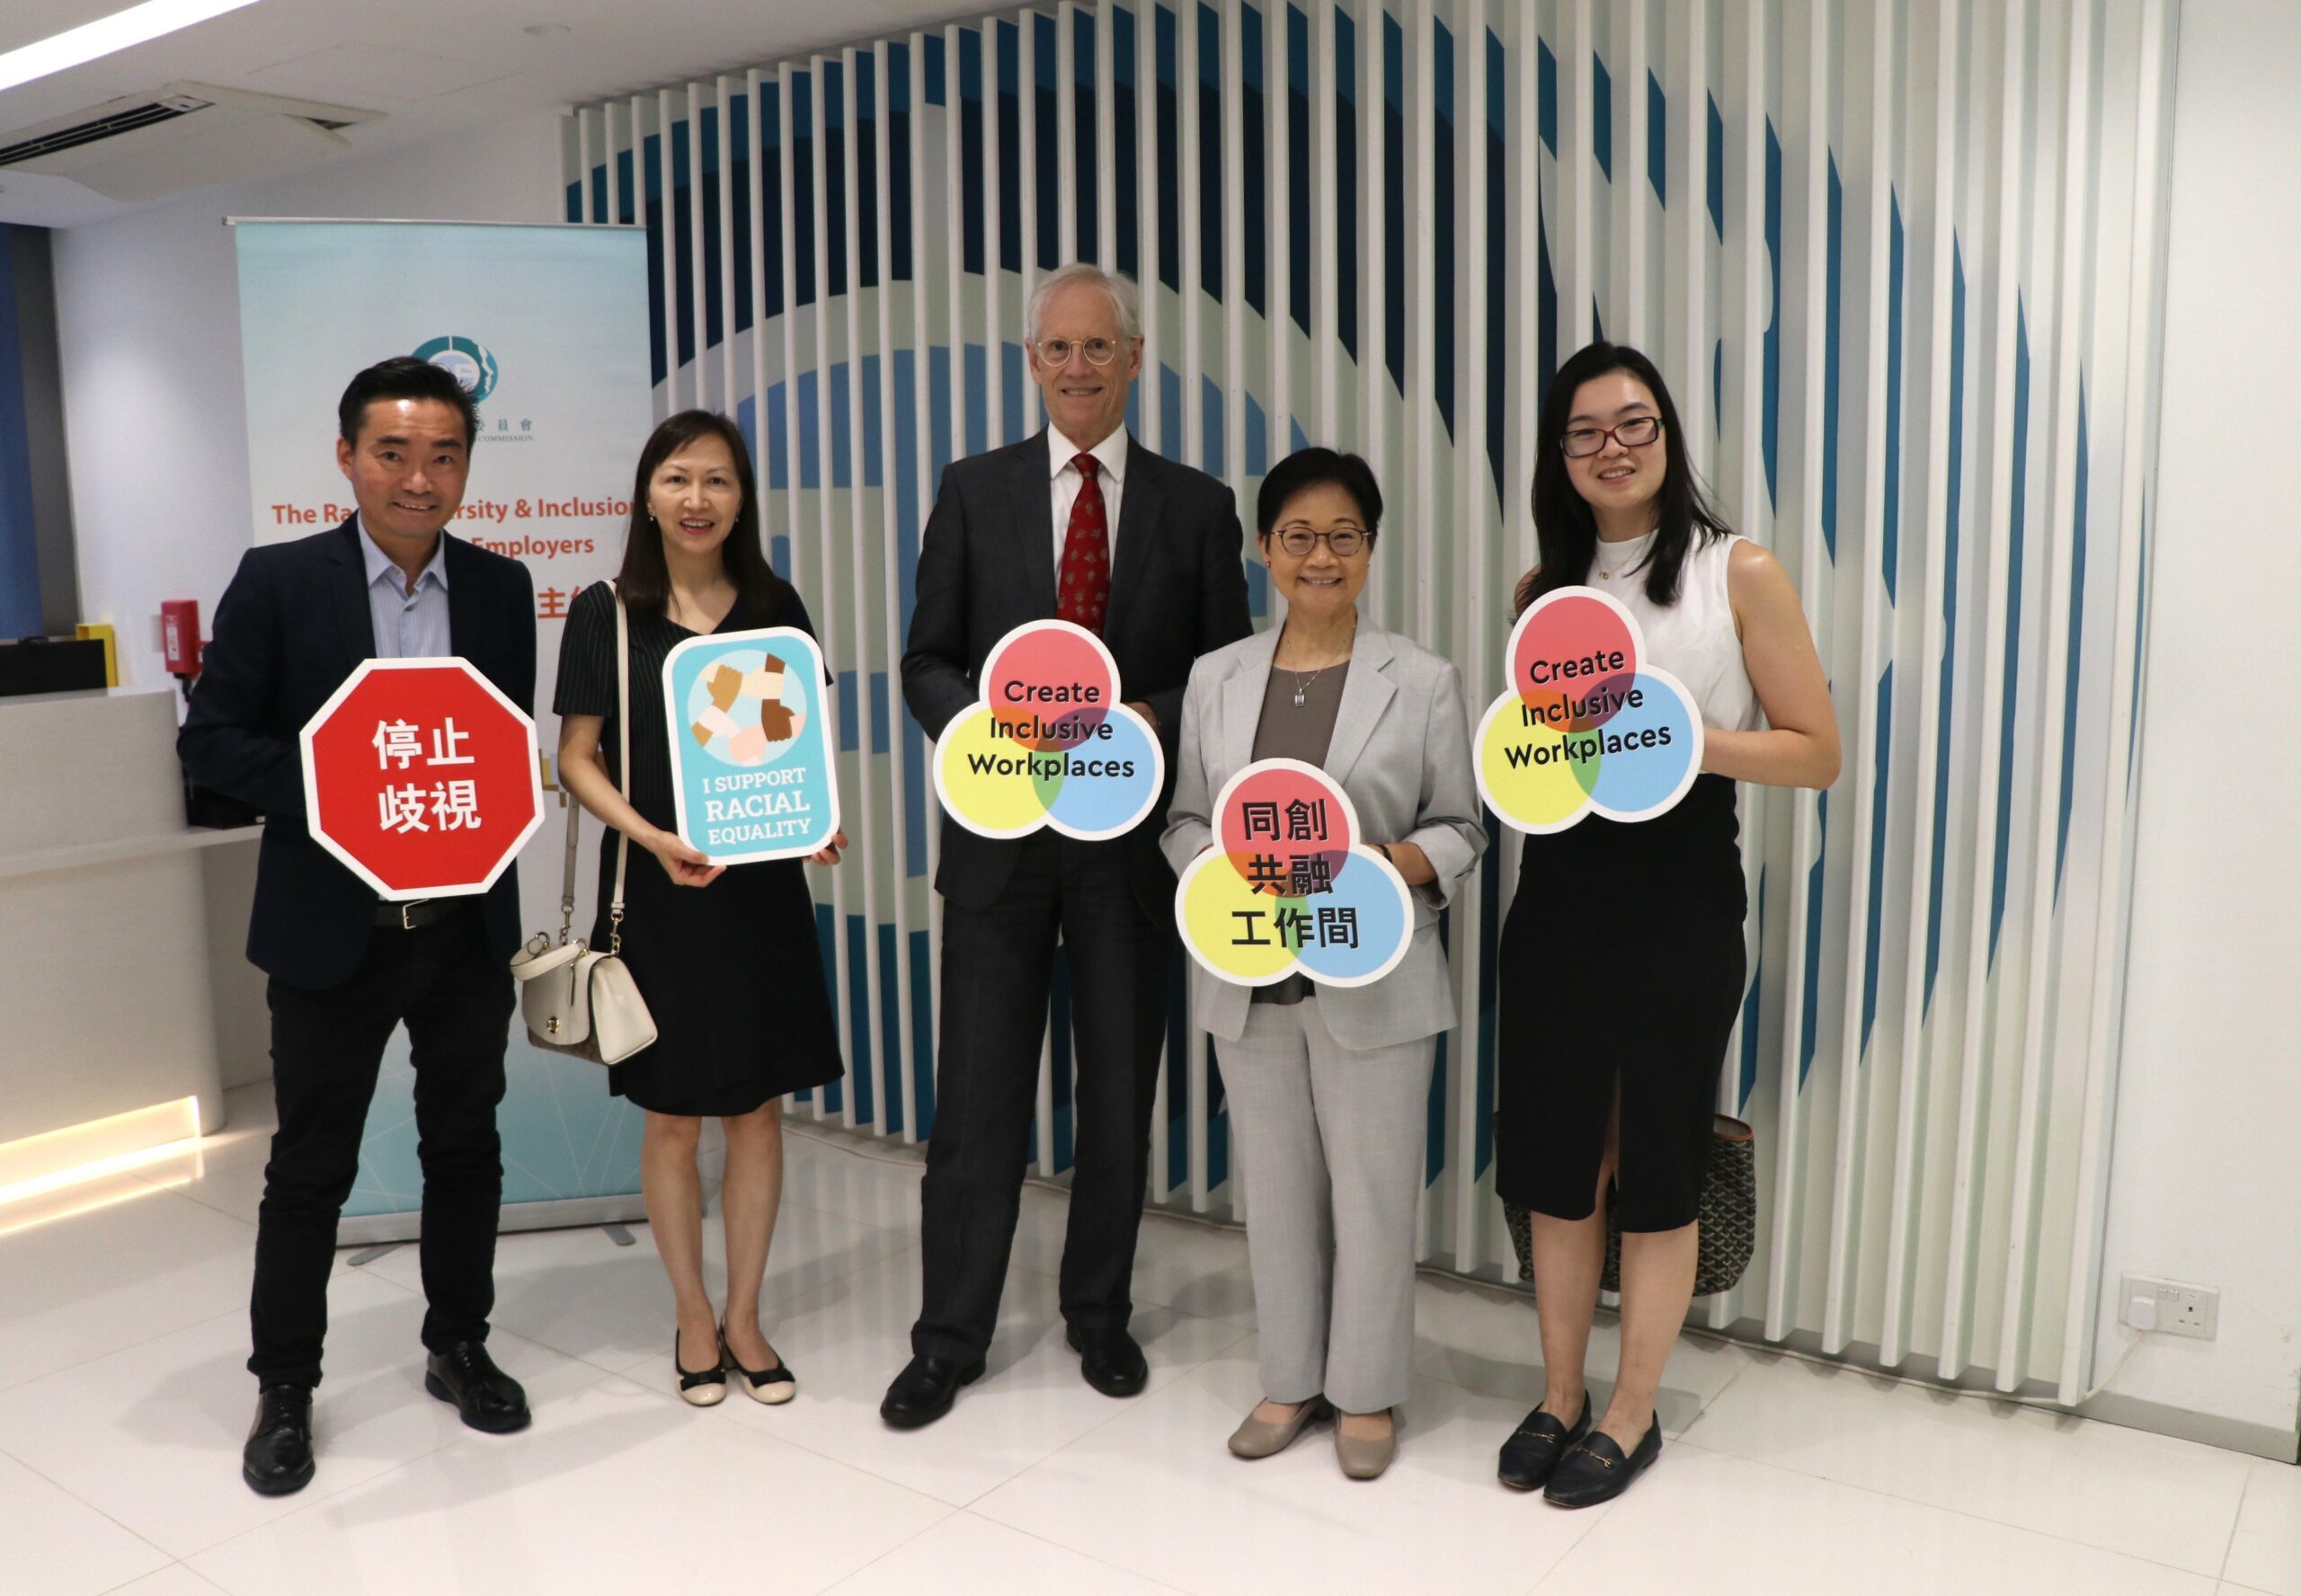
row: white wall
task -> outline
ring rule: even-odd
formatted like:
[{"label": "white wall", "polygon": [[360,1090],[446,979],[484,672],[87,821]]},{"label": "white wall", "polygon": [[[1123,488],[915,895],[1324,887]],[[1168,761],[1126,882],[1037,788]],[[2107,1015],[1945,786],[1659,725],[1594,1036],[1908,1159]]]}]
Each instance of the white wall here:
[{"label": "white wall", "polygon": [[2291,301],[2291,263],[2301,257],[2301,190],[2292,180],[2293,152],[2301,148],[2301,9],[2288,0],[2186,0],[2179,44],[2163,401],[2134,918],[2121,1084],[2112,1163],[2101,1344],[2104,1360],[2122,1348],[2115,1287],[2123,1271],[2172,1277],[2223,1290],[2219,1335],[2212,1343],[2149,1337],[2115,1390],[2186,1411],[2293,1432],[2301,1389],[2301,1060],[2295,930],[2301,922],[2301,850],[2290,821],[2301,764],[2301,719],[2294,705],[2301,654],[2291,596],[2301,590],[2301,548],[2283,489],[2301,475],[2301,324]]},{"label": "white wall", "polygon": [[236,273],[227,215],[537,222],[560,220],[560,119],[551,112],[289,178],[208,191],[149,210],[59,233],[55,249],[58,326],[83,616],[116,625],[124,684],[164,682],[153,633],[161,599],[197,598],[206,622],[252,536]]}]

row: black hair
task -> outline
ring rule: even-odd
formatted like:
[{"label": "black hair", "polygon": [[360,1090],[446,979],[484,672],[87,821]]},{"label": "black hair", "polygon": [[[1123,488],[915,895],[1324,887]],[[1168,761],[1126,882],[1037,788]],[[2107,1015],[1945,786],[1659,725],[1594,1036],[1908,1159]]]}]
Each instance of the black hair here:
[{"label": "black hair", "polygon": [[1600,341],[1584,347],[1561,366],[1543,398],[1538,421],[1532,507],[1537,534],[1539,563],[1517,585],[1515,605],[1520,613],[1551,590],[1585,583],[1598,541],[1596,521],[1589,505],[1573,483],[1562,446],[1577,391],[1586,382],[1617,370],[1630,372],[1649,390],[1661,423],[1666,468],[1656,501],[1657,536],[1642,566],[1646,596],[1659,606],[1676,602],[1684,560],[1692,548],[1731,531],[1707,497],[1688,457],[1677,411],[1661,374],[1651,360],[1637,349]]},{"label": "black hair", "polygon": [[1359,509],[1370,545],[1376,533],[1384,505],[1373,470],[1362,457],[1316,446],[1298,449],[1270,467],[1257,495],[1257,539],[1267,539],[1287,503],[1298,494],[1318,486],[1333,485],[1349,494]]},{"label": "black hair", "polygon": [[689,409],[660,422],[644,447],[637,465],[624,554],[617,582],[625,602],[635,610],[662,615],[669,607],[670,579],[660,530],[647,505],[653,476],[667,458],[703,437],[716,436],[729,449],[742,497],[736,522],[720,548],[724,569],[737,590],[734,615],[741,628],[775,625],[795,591],[774,570],[765,555],[756,479],[749,449],[739,426],[721,413]]},{"label": "black hair", "polygon": [[397,356],[381,361],[358,373],[345,388],[339,403],[339,431],[344,442],[356,446],[369,404],[379,400],[435,400],[453,407],[463,418],[466,449],[473,446],[480,425],[476,403],[459,380],[449,369],[411,356]]}]

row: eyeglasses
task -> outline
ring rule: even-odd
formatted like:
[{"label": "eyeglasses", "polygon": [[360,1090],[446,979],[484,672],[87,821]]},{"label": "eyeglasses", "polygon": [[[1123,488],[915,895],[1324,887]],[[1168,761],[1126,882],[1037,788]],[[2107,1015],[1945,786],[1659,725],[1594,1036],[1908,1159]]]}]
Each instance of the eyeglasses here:
[{"label": "eyeglasses", "polygon": [[1560,440],[1562,451],[1568,457],[1577,458],[1591,457],[1602,452],[1609,437],[1626,448],[1638,448],[1653,444],[1660,436],[1661,423],[1657,417],[1648,415],[1630,418],[1612,429],[1582,428],[1566,430]]},{"label": "eyeglasses", "polygon": [[1099,367],[1110,365],[1119,356],[1122,347],[1120,342],[1099,337],[1078,341],[1056,337],[1042,340],[1035,347],[1040,362],[1044,367],[1060,368],[1068,364],[1074,350],[1082,354],[1090,365]]},{"label": "eyeglasses", "polygon": [[1339,559],[1348,560],[1372,543],[1372,536],[1357,528],[1346,526],[1319,533],[1303,526],[1291,526],[1275,532],[1274,536],[1280,547],[1293,557],[1308,557],[1322,540],[1331,554]]}]

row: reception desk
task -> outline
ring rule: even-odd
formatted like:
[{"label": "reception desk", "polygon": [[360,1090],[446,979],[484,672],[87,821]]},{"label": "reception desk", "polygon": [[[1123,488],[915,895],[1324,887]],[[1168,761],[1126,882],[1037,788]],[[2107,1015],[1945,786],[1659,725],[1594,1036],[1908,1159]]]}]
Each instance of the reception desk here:
[{"label": "reception desk", "polygon": [[[186,826],[175,752],[176,700],[172,690],[114,690],[0,699],[0,1197],[93,1166],[131,1163],[141,1153],[221,1128],[224,1085],[214,971],[218,962],[209,907],[209,850],[250,847],[259,829],[209,830]],[[229,1015],[223,1033],[243,1032],[249,1016]]]}]

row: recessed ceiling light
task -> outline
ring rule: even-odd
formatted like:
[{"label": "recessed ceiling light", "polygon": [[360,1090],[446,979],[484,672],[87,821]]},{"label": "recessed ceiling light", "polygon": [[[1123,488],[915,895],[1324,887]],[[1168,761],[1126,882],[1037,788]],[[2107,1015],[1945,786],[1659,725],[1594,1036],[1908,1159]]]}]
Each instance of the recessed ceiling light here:
[{"label": "recessed ceiling light", "polygon": [[0,91],[56,73],[167,34],[252,4],[255,0],[147,0],[142,4],[0,55]]},{"label": "recessed ceiling light", "polygon": [[527,35],[537,38],[552,38],[568,34],[571,31],[566,25],[552,22],[542,22],[525,26],[521,31]]}]

